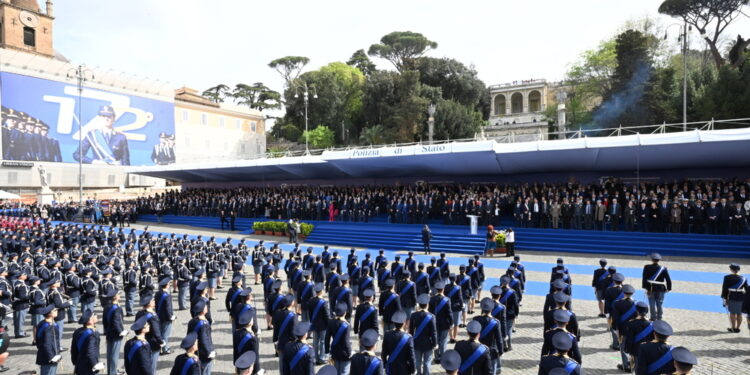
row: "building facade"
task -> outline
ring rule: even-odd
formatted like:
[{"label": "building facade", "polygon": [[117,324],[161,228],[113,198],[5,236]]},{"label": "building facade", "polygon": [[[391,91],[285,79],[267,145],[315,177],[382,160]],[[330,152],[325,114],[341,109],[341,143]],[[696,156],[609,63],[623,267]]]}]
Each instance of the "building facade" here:
[{"label": "building facade", "polygon": [[176,90],[175,101],[176,161],[180,163],[226,160],[236,160],[256,158],[263,156],[266,148],[265,127],[265,118],[259,111],[227,103],[215,103],[200,95],[193,89],[185,87]]},{"label": "building facade", "polygon": [[543,79],[532,79],[489,86],[491,100],[490,125],[484,128],[485,137],[509,137],[516,141],[530,141],[547,139],[549,131],[549,122],[557,119],[548,119],[545,113],[550,106],[556,107],[557,103],[556,98],[557,93],[563,90],[563,86],[558,83],[551,83]]}]

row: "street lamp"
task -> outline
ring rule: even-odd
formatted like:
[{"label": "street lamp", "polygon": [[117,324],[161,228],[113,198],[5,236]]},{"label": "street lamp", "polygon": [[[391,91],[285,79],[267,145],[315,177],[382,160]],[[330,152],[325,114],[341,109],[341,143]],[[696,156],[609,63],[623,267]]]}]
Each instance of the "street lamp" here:
[{"label": "street lamp", "polygon": [[688,41],[688,31],[692,29],[692,25],[689,29],[686,21],[683,25],[677,24],[677,23],[669,25],[665,31],[664,39],[667,40],[667,31],[670,27],[675,26],[682,26],[683,30],[677,40],[683,43],[681,47],[683,56],[683,131],[687,130],[687,63]]},{"label": "street lamp", "polygon": [[435,120],[434,115],[436,111],[436,105],[432,102],[428,107],[428,136],[429,144],[433,144],[434,126]]},{"label": "street lamp", "polygon": [[82,128],[83,124],[82,115],[82,93],[85,81],[93,80],[94,76],[93,72],[85,67],[85,65],[79,65],[78,67],[70,69],[67,74],[68,79],[77,79],[78,99],[78,118],[79,130],[78,134],[79,142],[78,152],[79,170],[79,214],[82,214],[83,206],[83,177],[82,173],[83,155],[82,143],[83,135]]},{"label": "street lamp", "polygon": [[295,86],[295,93],[294,98],[298,98],[300,89],[302,89],[303,93],[304,104],[305,110],[305,149],[306,155],[309,155],[309,143],[308,120],[309,93],[312,89],[314,99],[318,98],[316,89],[312,84],[309,88],[306,82],[302,82],[304,84]]}]

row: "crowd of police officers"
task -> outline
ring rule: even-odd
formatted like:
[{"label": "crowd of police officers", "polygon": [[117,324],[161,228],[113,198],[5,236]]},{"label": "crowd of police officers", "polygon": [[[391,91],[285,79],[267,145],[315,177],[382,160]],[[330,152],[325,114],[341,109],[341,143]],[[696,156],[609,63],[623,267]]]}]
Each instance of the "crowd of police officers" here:
[{"label": "crowd of police officers", "polygon": [[[67,349],[75,374],[123,374],[119,367],[122,352],[125,374],[154,375],[161,355],[172,353],[172,330],[176,317],[174,309],[191,311],[186,332],[179,332],[181,354],[174,360],[171,375],[210,374],[217,354],[212,339],[213,309],[224,308],[230,313],[233,334],[232,357],[238,374],[263,374],[259,348],[260,324],[270,331],[281,375],[314,374],[316,365],[325,365],[318,373],[372,375],[430,374],[431,363],[440,363],[448,374],[493,375],[501,373],[503,354],[513,349],[514,322],[520,313],[527,275],[518,255],[496,285],[489,285],[489,296],[481,297],[486,283],[490,283],[479,255],[455,266],[443,252],[426,265],[417,261],[412,253],[389,260],[382,249],[376,257],[353,250],[344,259],[326,246],[321,254],[297,246],[285,255],[277,244],[267,249],[262,240],[251,248],[244,242],[162,234],[117,230],[99,226],[47,224],[2,232],[3,261],[0,267],[0,303],[13,309],[13,332],[16,338],[30,335],[37,349],[36,362],[42,375],[55,375]],[[661,256],[652,254],[652,263],[644,267],[643,282],[651,304],[632,299],[636,289],[603,258],[592,279],[603,317],[607,317],[613,341],[611,349],[622,352],[621,370],[638,374],[689,374],[697,358],[684,347],[673,347],[666,342],[673,333],[669,324],[662,320],[661,304],[672,283],[667,269],[659,264]],[[550,288],[543,307],[544,329],[538,374],[582,374],[581,333],[572,304],[572,278],[562,259],[551,269]],[[726,304],[743,296],[748,284],[732,264],[733,274],[725,278]],[[265,323],[261,324],[244,268],[246,263],[253,266],[256,288],[262,288]],[[62,341],[64,328],[71,323],[77,326],[69,344]],[[222,307],[211,306],[221,288],[227,288]],[[100,359],[99,345],[102,338],[106,341],[106,362]],[[459,329],[465,329],[468,339],[459,340]],[[26,315],[31,314],[31,330],[26,327]],[[134,321],[128,328],[123,321],[130,316]],[[94,314],[97,305],[101,306],[101,316]],[[102,320],[103,332],[98,332],[97,323]],[[351,343],[352,332],[360,340]]]}]

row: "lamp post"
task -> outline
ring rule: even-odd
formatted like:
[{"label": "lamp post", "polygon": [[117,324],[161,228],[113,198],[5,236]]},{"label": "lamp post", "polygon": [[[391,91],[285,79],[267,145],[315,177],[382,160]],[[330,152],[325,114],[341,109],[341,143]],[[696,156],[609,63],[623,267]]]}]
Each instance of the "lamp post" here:
[{"label": "lamp post", "polygon": [[85,65],[79,65],[78,67],[70,69],[67,74],[67,79],[76,79],[78,92],[78,122],[79,126],[78,139],[79,143],[78,150],[79,172],[78,181],[79,179],[79,214],[82,214],[83,206],[83,179],[82,170],[83,158],[82,141],[83,135],[82,128],[83,124],[82,115],[82,92],[86,81],[95,79],[94,78],[93,72],[85,67]]},{"label": "lamp post", "polygon": [[305,118],[305,151],[306,155],[309,155],[309,142],[308,119],[309,93],[311,89],[313,92],[313,98],[316,99],[318,98],[317,93],[314,86],[308,87],[307,83],[303,81],[304,84],[295,86],[295,93],[294,98],[298,98],[300,89],[302,89],[305,110],[304,114]]},{"label": "lamp post", "polygon": [[434,125],[435,121],[434,115],[436,111],[436,105],[432,102],[428,107],[428,138],[429,144],[433,144],[434,129]]},{"label": "lamp post", "polygon": [[[681,48],[683,57],[683,131],[687,131],[687,63],[688,41],[688,31],[693,29],[688,26],[686,22],[681,25],[676,23],[668,26],[667,29],[672,26],[682,26],[683,28],[679,37],[678,41],[682,42]],[[664,39],[667,40],[667,33],[665,29],[665,34]]]}]

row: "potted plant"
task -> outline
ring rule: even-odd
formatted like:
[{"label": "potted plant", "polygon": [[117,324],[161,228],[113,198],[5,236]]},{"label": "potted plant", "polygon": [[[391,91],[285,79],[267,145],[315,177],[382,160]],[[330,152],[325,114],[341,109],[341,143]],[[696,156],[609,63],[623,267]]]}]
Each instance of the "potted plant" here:
[{"label": "potted plant", "polygon": [[495,236],[495,241],[496,247],[493,253],[496,252],[504,254],[506,253],[505,244],[505,233],[503,232],[498,232]]},{"label": "potted plant", "polygon": [[265,233],[265,227],[264,222],[254,222],[252,228],[255,234],[260,235],[264,235]]},{"label": "potted plant", "polygon": [[300,226],[300,231],[299,238],[303,239],[309,236],[309,235],[312,231],[314,227],[314,225],[305,223],[301,223]]},{"label": "potted plant", "polygon": [[272,222],[273,226],[273,235],[276,236],[284,236],[285,234],[286,227],[286,223],[282,222]]}]

